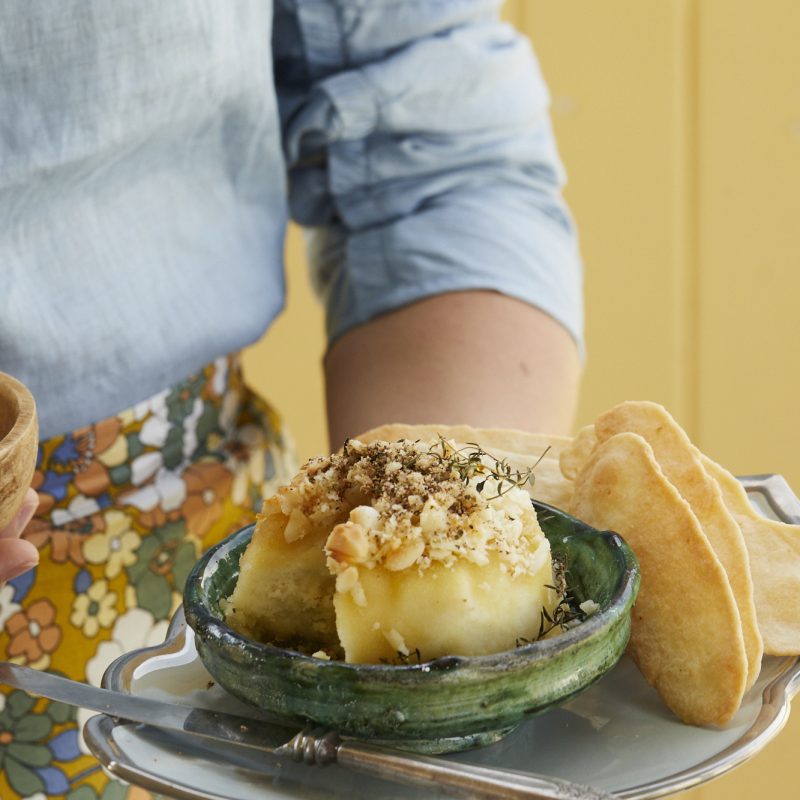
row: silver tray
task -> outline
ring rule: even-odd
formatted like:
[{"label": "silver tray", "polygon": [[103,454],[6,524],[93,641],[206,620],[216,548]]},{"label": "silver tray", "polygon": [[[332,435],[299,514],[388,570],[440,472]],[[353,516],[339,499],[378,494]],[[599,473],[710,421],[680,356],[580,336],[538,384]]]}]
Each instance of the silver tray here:
[{"label": "silver tray", "polygon": [[[544,774],[602,788],[629,800],[660,797],[701,784],[730,770],[753,756],[778,734],[788,718],[792,696],[800,689],[800,658],[765,657],[760,677],[732,722],[723,731],[683,726],[666,708],[626,657],[599,683],[569,703],[527,721],[504,740],[486,748],[442,757],[452,764],[461,762]],[[334,765],[323,769],[286,762],[268,755],[253,755],[232,747],[200,745],[194,739],[100,716],[88,720],[83,735],[92,752],[112,775],[156,792],[187,800],[238,800],[242,798],[346,798],[350,800],[380,800],[429,796],[422,791],[354,774]],[[192,633],[179,610],[162,645],[125,654],[108,667],[102,683],[105,687],[182,704],[222,710],[253,717],[257,713],[216,686],[197,656]],[[767,516],[800,525],[800,502],[780,475],[740,477],[754,505]]]}]

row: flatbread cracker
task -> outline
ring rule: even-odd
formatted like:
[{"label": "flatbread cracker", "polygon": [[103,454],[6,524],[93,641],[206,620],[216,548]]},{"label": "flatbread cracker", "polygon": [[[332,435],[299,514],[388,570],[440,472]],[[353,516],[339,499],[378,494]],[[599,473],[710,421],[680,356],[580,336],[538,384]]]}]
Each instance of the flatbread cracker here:
[{"label": "flatbread cracker", "polygon": [[594,424],[590,424],[580,429],[569,445],[564,447],[561,451],[559,460],[562,473],[568,480],[574,480],[580,473],[592,454],[598,442]]},{"label": "flatbread cracker", "polygon": [[527,469],[535,464],[533,485],[526,487],[534,498],[559,508],[564,508],[572,494],[572,482],[564,477],[559,466],[560,452],[571,443],[572,438],[551,434],[541,434],[509,429],[475,428],[464,425],[413,425],[394,423],[375,428],[353,437],[365,443],[378,440],[395,441],[400,439],[419,440],[435,442],[440,435],[462,444],[473,442],[498,459],[506,459],[514,469]]},{"label": "flatbread cracker", "polygon": [[688,436],[664,407],[656,403],[644,401],[630,401],[619,404],[598,417],[594,425],[595,434],[599,442],[625,431],[639,434],[648,442],[663,473],[690,505],[728,577],[739,612],[748,659],[748,674],[747,689],[752,686],[759,674],[764,650],[762,636],[758,625],[750,560],[745,540],[738,522],[727,508],[717,481],[707,473],[701,461],[701,454],[692,444]]},{"label": "flatbread cracker", "polygon": [[800,527],[765,518],[754,509],[743,487],[731,473],[704,455],[702,461],[705,468],[717,481],[722,491],[724,502],[739,523],[749,552],[757,617],[764,643],[765,654],[782,656],[800,654]]},{"label": "flatbread cracker", "polygon": [[685,722],[698,725],[725,725],[738,710],[745,690],[748,666],[739,614],[727,576],[689,504],[665,476],[645,438],[633,433],[619,433],[600,444],[575,482],[570,511],[596,528],[614,530],[624,537],[636,553],[641,567],[641,586],[633,612],[629,650],[646,679],[657,689],[667,706]]}]

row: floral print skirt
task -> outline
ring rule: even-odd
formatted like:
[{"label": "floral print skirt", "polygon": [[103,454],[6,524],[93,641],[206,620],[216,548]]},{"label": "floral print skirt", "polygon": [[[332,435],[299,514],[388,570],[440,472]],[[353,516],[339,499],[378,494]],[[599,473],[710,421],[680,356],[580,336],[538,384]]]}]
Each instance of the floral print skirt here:
[{"label": "floral print skirt", "polygon": [[[263,497],[294,474],[294,457],[276,413],[244,386],[237,357],[221,359],[185,381],[108,420],[41,443],[34,483],[40,497],[39,509],[23,535],[40,549],[40,565],[0,588],[0,653],[4,659],[98,685],[107,666],[122,653],[163,641],[169,619],[179,605],[186,576],[202,550],[254,519]],[[145,800],[150,794],[108,778],[81,739],[82,724],[91,714],[0,686],[0,799],[60,797],[72,800]]]}]

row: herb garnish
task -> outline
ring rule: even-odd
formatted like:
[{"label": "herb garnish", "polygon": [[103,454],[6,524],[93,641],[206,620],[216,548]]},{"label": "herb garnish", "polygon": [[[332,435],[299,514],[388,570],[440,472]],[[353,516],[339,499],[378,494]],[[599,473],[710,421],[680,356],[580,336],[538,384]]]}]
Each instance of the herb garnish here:
[{"label": "herb garnish", "polygon": [[589,615],[581,606],[571,587],[567,586],[567,569],[564,562],[553,558],[553,565],[554,585],[545,584],[545,588],[551,589],[557,594],[558,600],[552,612],[543,607],[540,612],[540,624],[538,634],[532,639],[517,637],[516,646],[521,647],[540,640],[556,629],[566,631],[577,623],[585,621]]},{"label": "herb garnish", "polygon": [[422,656],[419,648],[416,648],[407,654],[403,653],[400,651],[396,651],[396,655],[394,660],[390,660],[385,658],[379,658],[379,663],[386,665],[402,665],[406,666],[414,663],[418,664],[422,664]]},{"label": "herb garnish", "polygon": [[[476,491],[481,494],[488,479],[493,478],[497,485],[497,494],[485,499],[490,500],[498,498],[515,487],[521,487],[528,483],[532,486],[535,480],[534,471],[549,450],[549,446],[531,467],[523,470],[513,468],[506,458],[500,459],[483,449],[479,444],[471,442],[460,448],[455,447],[440,433],[437,443],[431,446],[430,451],[440,462],[455,471],[466,486],[475,476],[487,476],[475,484]],[[492,460],[493,464],[487,465],[485,459]]]}]

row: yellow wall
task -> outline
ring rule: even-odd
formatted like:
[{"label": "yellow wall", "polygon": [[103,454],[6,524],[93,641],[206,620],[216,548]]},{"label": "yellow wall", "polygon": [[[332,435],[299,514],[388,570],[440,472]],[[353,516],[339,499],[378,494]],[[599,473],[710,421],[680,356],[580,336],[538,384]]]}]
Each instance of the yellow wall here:
[{"label": "yellow wall", "polygon": [[[588,362],[579,415],[581,424],[617,400],[642,397],[659,400],[669,407],[701,448],[737,473],[782,472],[795,487],[800,487],[794,398],[800,386],[794,354],[800,329],[794,309],[800,282],[800,51],[797,46],[800,5],[792,0],[601,0],[519,0],[510,8],[518,25],[532,37],[552,92],[554,124],[570,178],[567,194],[581,232],[586,271]],[[794,766],[800,741],[800,712],[796,712],[781,735],[760,755],[728,775],[683,795],[692,800],[735,800],[798,797]]]},{"label": "yellow wall", "polygon": [[[790,0],[516,0],[507,3],[506,14],[533,39],[552,93],[554,124],[570,179],[567,195],[580,229],[586,272],[588,358],[578,423],[583,424],[620,399],[645,398],[665,403],[702,449],[737,473],[780,472],[800,488],[795,407],[800,381],[796,373],[800,244],[800,3]],[[311,299],[295,230],[289,244],[289,308],[266,339],[248,352],[245,364],[250,380],[281,408],[293,429],[301,458],[325,449],[323,390],[318,365],[324,348],[321,315]],[[683,795],[692,800],[792,799],[799,794],[793,769],[800,744],[800,709],[776,741],[752,761],[714,782]]]},{"label": "yellow wall", "polygon": [[327,451],[327,436],[322,369],[321,363],[325,347],[323,314],[310,286],[304,255],[302,233],[296,226],[291,226],[286,245],[287,281],[287,303],[285,312],[277,319],[266,336],[243,354],[243,365],[247,381],[280,411],[294,439],[300,463],[310,457]]}]

